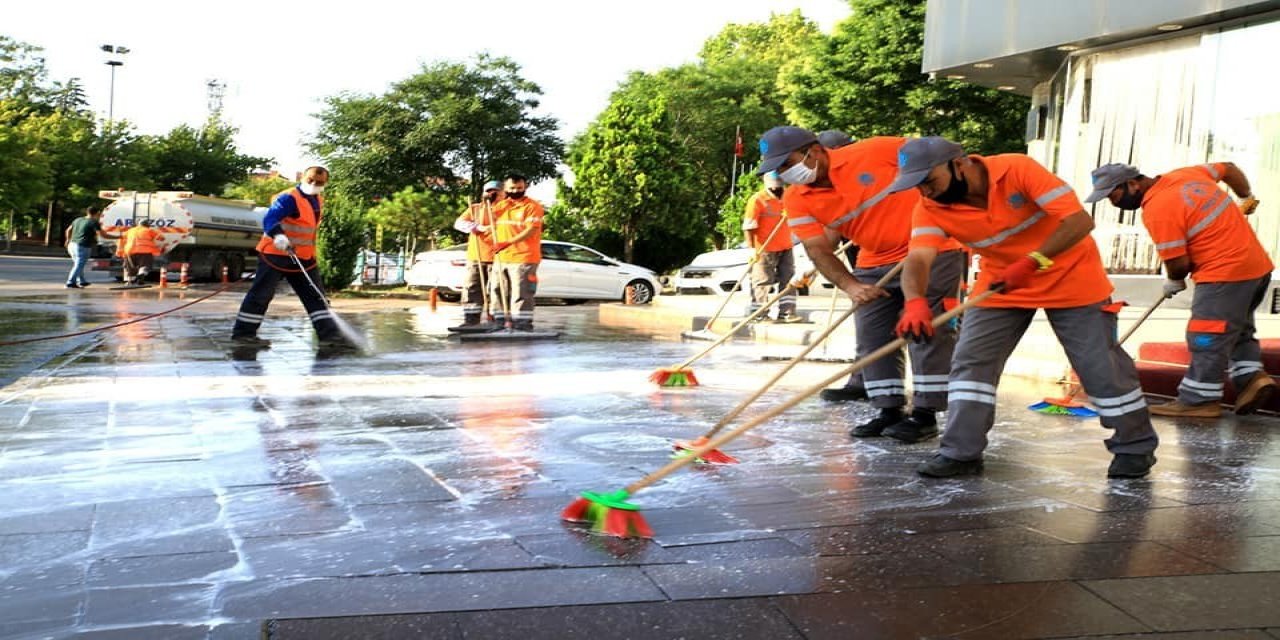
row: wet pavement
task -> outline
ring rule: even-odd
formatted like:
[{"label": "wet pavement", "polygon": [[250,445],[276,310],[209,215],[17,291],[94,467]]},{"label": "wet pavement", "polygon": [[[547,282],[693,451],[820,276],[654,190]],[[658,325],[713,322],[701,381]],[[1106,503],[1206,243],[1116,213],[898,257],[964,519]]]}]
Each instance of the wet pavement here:
[{"label": "wet pavement", "polygon": [[[343,314],[370,343],[367,356],[316,354],[310,328],[292,300],[282,300],[261,333],[274,343],[268,351],[233,350],[226,336],[237,294],[173,315],[79,338],[0,348],[0,637],[205,638],[730,638],[1040,638],[1200,632],[1178,638],[1280,638],[1280,440],[1274,417],[1156,423],[1163,441],[1154,475],[1141,481],[1107,481],[1103,431],[1094,420],[1035,414],[1025,408],[1050,390],[1006,382],[983,477],[941,481],[920,479],[911,471],[937,444],[848,439],[849,426],[874,414],[867,405],[806,402],[726,447],[742,465],[685,469],[635,497],[656,534],[651,542],[598,537],[558,520],[559,511],[581,490],[614,491],[667,463],[671,441],[698,436],[779,368],[750,343],[729,344],[694,366],[705,387],[658,390],[645,379],[657,367],[674,365],[707,345],[598,324],[596,306],[539,308],[539,327],[562,331],[559,342],[461,344],[446,335],[459,310],[407,302]],[[118,294],[16,296],[0,300],[0,341],[81,330],[177,304],[146,292],[124,307]],[[838,370],[838,365],[805,363],[759,403],[764,409]]]}]

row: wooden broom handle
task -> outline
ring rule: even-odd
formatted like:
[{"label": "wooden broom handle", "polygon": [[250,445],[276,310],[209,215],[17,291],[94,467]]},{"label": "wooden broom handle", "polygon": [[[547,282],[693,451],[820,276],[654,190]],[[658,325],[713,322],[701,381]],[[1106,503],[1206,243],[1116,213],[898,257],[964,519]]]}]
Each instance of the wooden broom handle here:
[{"label": "wooden broom handle", "polygon": [[[728,293],[712,317],[704,324],[703,329],[710,330],[711,325],[716,321],[723,312],[733,295],[740,289],[743,282],[751,272],[753,263],[749,262],[734,286]],[[781,215],[781,219],[780,223],[776,225],[760,246],[755,249],[753,256],[757,261],[767,245],[785,225],[787,214],[785,211]]]},{"label": "wooden broom handle", "polygon": [[[863,369],[872,363],[901,349],[907,342],[905,338],[898,338],[820,382],[802,391],[788,401],[713,439],[686,455],[682,455],[651,474],[625,487],[627,495],[633,495],[638,491],[664,478],[671,473],[689,464],[706,453],[720,447],[751,429],[781,414],[840,379]],[[947,312],[934,318],[931,324],[935,328],[939,327],[998,292],[994,289],[985,291]]]}]

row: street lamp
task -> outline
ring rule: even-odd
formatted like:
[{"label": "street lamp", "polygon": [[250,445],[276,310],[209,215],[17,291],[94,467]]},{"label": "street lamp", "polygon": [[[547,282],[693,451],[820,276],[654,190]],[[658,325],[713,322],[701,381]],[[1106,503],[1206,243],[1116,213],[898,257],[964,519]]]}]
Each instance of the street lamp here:
[{"label": "street lamp", "polygon": [[109,95],[108,123],[113,121],[114,85],[115,74],[116,68],[123,65],[122,56],[130,52],[127,47],[116,45],[105,44],[100,46],[100,49],[111,56],[105,64],[111,68],[111,77]]}]

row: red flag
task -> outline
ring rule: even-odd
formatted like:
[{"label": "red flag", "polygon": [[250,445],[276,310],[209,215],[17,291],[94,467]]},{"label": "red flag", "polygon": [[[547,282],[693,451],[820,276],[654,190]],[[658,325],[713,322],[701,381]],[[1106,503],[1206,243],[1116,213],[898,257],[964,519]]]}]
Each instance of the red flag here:
[{"label": "red flag", "polygon": [[739,128],[735,133],[734,156],[741,158],[744,154],[743,141],[740,132]]}]

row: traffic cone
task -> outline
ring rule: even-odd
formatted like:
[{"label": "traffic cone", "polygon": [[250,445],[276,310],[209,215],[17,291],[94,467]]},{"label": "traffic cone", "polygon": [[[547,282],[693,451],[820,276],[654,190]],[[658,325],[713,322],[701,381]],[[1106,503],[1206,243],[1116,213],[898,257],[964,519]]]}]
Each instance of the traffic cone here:
[{"label": "traffic cone", "polygon": [[438,305],[438,290],[435,288],[431,288],[429,295],[429,305],[432,312],[436,312]]},{"label": "traffic cone", "polygon": [[180,287],[184,288],[188,287],[189,283],[189,263],[183,262],[185,263],[181,263],[180,277],[180,281],[179,283]]},{"label": "traffic cone", "polygon": [[159,269],[159,288],[163,289],[168,287],[167,274],[166,266],[162,265]]},{"label": "traffic cone", "polygon": [[229,284],[229,265],[223,264],[221,270],[221,284]]},{"label": "traffic cone", "polygon": [[624,286],[624,304],[629,305],[635,305],[634,294],[634,289],[630,286]]}]

